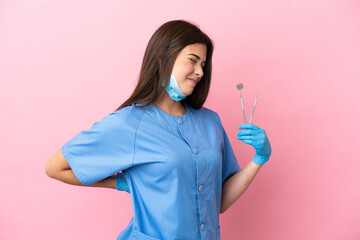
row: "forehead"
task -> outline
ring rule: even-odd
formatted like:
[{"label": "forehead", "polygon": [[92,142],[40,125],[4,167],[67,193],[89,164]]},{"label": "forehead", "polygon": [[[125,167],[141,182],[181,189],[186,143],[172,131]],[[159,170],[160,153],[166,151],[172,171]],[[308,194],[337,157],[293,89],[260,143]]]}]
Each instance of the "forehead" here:
[{"label": "forehead", "polygon": [[195,54],[201,58],[201,60],[205,60],[206,58],[207,48],[205,44],[196,43],[196,44],[187,45],[187,46],[182,49],[180,53],[183,54],[187,55],[188,54]]}]

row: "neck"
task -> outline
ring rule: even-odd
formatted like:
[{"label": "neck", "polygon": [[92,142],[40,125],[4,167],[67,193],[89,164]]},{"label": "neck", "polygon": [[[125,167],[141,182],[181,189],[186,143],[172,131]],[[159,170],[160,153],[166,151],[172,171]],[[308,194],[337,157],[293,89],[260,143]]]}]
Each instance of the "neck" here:
[{"label": "neck", "polygon": [[180,102],[177,102],[171,99],[167,92],[163,92],[163,93],[154,103],[155,105],[163,111],[169,114],[176,116],[178,116],[186,114],[187,111],[185,105],[179,101]]}]

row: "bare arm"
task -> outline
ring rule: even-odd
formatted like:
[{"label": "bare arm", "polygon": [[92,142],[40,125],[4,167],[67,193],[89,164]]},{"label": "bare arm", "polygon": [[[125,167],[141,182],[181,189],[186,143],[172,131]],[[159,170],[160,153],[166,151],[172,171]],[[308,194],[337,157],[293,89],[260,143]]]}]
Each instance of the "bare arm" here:
[{"label": "bare arm", "polygon": [[233,203],[237,201],[243,193],[244,193],[251,183],[262,166],[257,164],[252,161],[250,161],[246,166],[237,173],[225,181],[222,188],[222,197],[221,204],[220,213],[224,213]]},{"label": "bare arm", "polygon": [[[83,184],[79,181],[70,167],[62,152],[60,148],[54,155],[50,157],[46,164],[45,169],[46,174],[50,177],[68,184],[76,185],[81,186],[87,186]],[[97,182],[91,185],[89,185],[89,187],[100,187],[107,188],[116,189],[116,175],[112,175],[112,176]]]}]

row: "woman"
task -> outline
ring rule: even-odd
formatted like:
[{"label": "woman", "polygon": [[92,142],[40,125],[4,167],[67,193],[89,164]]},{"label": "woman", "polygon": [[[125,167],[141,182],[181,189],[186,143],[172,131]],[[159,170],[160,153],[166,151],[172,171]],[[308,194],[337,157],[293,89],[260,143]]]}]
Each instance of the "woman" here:
[{"label": "woman", "polygon": [[202,106],[206,99],[210,87],[213,44],[209,37],[193,24],[181,20],[166,22],[154,33],[149,42],[144,56],[138,83],[132,95],[117,109],[93,125],[90,130],[81,132],[69,141],[50,158],[46,165],[46,173],[51,177],[69,184],[122,189],[131,192],[134,215],[130,223],[120,234],[117,239],[220,239],[219,214],[225,212],[241,195],[247,188],[261,167],[270,158],[271,148],[265,131],[252,124],[243,124],[238,128],[247,129],[238,133],[238,139],[255,147],[256,153],[253,159],[241,171],[221,122],[218,114]]}]

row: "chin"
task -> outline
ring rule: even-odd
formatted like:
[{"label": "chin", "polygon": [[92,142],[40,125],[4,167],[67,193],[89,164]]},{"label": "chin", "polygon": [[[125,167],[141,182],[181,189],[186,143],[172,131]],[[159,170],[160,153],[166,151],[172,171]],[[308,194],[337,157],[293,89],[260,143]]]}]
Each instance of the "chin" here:
[{"label": "chin", "polygon": [[192,89],[191,91],[184,92],[185,95],[189,96],[193,93]]},{"label": "chin", "polygon": [[186,95],[191,95],[193,93],[194,89],[194,87],[191,87],[189,88],[188,89],[186,92],[182,92]]}]

